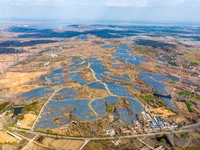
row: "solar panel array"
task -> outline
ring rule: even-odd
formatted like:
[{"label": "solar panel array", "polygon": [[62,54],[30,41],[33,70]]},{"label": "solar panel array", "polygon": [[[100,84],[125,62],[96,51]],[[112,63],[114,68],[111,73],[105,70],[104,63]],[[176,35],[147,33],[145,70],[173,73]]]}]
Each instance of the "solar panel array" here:
[{"label": "solar panel array", "polygon": [[140,117],[140,113],[142,112],[143,108],[144,107],[140,104],[142,103],[140,103],[136,100],[131,98],[127,98],[127,99],[130,103],[130,107],[131,111],[135,114],[138,114],[138,117]]},{"label": "solar panel array", "polygon": [[128,113],[127,109],[123,108],[118,108],[118,110],[120,118],[119,119],[123,121],[127,124],[132,124],[135,120],[136,122],[136,118],[132,115],[128,114]]},{"label": "solar panel array", "polygon": [[135,85],[134,84],[134,88],[139,91],[143,90],[139,87]]},{"label": "solar panel array", "polygon": [[109,49],[107,48],[111,48],[115,45],[110,44],[108,45],[103,45],[102,48]]},{"label": "solar panel array", "polygon": [[118,97],[114,96],[109,96],[107,97],[106,98],[106,102],[108,105],[113,104],[119,104],[119,102]]},{"label": "solar panel array", "polygon": [[171,98],[166,98],[162,97],[161,99],[165,102],[164,103],[172,109],[175,110],[175,108],[172,102]]},{"label": "solar panel array", "polygon": [[94,101],[91,103],[91,105],[95,111],[100,115],[98,116],[105,116],[107,114],[106,111],[106,107],[105,103],[103,99],[98,99]]},{"label": "solar panel array", "polygon": [[[168,79],[167,78],[160,75],[151,74],[142,72],[139,75],[141,80],[147,81],[145,82],[151,87],[155,87],[155,89],[158,93],[159,94],[164,95],[168,95],[168,93],[164,84],[159,81],[168,81]],[[172,102],[171,98],[167,98],[161,97],[161,98],[167,106],[168,106],[172,109],[176,109],[175,108]]]},{"label": "solar panel array", "polygon": [[81,78],[82,74],[83,73],[75,72],[70,72],[69,77],[68,75],[68,80],[71,81],[76,81],[81,85],[86,85],[84,84],[88,83]]},{"label": "solar panel array", "polygon": [[105,74],[105,72],[110,71],[108,69],[103,66],[103,65],[99,63],[94,63],[96,64],[91,64],[91,66],[90,66],[93,70],[95,73],[96,74]]},{"label": "solar panel array", "polygon": [[98,89],[106,90],[105,86],[102,84],[98,82],[93,82],[87,85],[91,88]]},{"label": "solar panel array", "polygon": [[63,88],[63,89],[57,92],[53,98],[55,100],[59,98],[61,96],[62,96],[62,100],[71,100],[75,99],[76,96],[78,96],[78,93],[71,89],[67,88]]},{"label": "solar panel array", "polygon": [[132,64],[137,65],[141,64],[144,60],[144,58],[139,56],[136,56],[130,53],[131,48],[125,44],[123,44],[119,46],[114,54],[114,56],[119,58],[121,62],[128,63]]},{"label": "solar panel array", "polygon": [[125,81],[123,80],[125,79],[119,76],[109,75],[110,78],[121,81]]},{"label": "solar panel array", "polygon": [[151,76],[147,73],[141,72],[139,75],[141,80],[144,80],[147,84],[149,86],[153,88],[155,88],[155,89],[158,93],[159,94],[167,95],[168,93],[164,84],[158,81],[163,78],[160,77],[155,79],[154,80],[155,76],[152,76],[151,74]]},{"label": "solar panel array", "polygon": [[[56,126],[52,126],[56,123],[52,121],[56,118],[64,118],[62,116],[67,113],[72,112],[73,112],[75,118],[79,119],[81,121],[90,121],[97,117],[94,117],[90,116],[92,112],[89,107],[89,100],[85,99],[80,99],[82,100],[75,100],[61,101],[57,101],[51,100],[45,108],[43,112],[42,116],[39,120],[39,123],[37,123],[37,127],[40,128],[53,128]],[[61,119],[61,123],[64,123],[69,124],[69,121],[66,117],[66,120],[62,119]]]},{"label": "solar panel array", "polygon": [[124,77],[127,79],[131,79],[129,75],[128,74],[124,74]]},{"label": "solar panel array", "polygon": [[39,98],[43,98],[48,94],[52,93],[54,91],[52,90],[51,90],[47,87],[43,87],[35,89],[34,89],[28,92],[22,94],[22,96],[27,98],[26,101],[28,102],[34,98],[38,97]]},{"label": "solar panel array", "polygon": [[114,82],[104,82],[107,84],[108,88],[112,94],[119,96],[126,97],[131,97],[134,96],[130,94],[128,90],[124,87]]},{"label": "solar panel array", "polygon": [[[142,106],[140,103],[133,99],[134,97],[126,88],[114,82],[110,82],[106,81],[105,77],[109,77],[116,80],[126,82],[124,78],[131,79],[126,73],[123,78],[119,76],[109,75],[107,73],[109,70],[103,66],[101,61],[95,58],[90,59],[85,61],[78,59],[73,58],[70,73],[68,77],[68,81],[76,81],[82,85],[88,85],[90,88],[107,90],[103,84],[99,82],[94,82],[87,84],[81,77],[83,75],[75,70],[80,67],[85,66],[90,62],[91,63],[90,67],[95,72],[95,76],[100,80],[106,84],[111,92],[117,96],[109,96],[104,99],[100,99],[94,100],[91,104],[92,110],[89,105],[90,100],[86,99],[76,99],[79,93],[75,92],[72,88],[64,88],[56,93],[52,100],[48,103],[44,110],[42,115],[37,125],[38,128],[55,128],[61,125],[65,125],[70,123],[69,119],[65,117],[67,113],[73,113],[74,117],[80,121],[92,121],[101,117],[107,115],[106,108],[106,104],[117,104],[118,111],[120,116],[120,119],[129,124],[133,122],[136,118],[132,115],[129,115],[127,109],[119,107],[119,101],[118,96],[125,97],[130,101],[130,109],[139,116],[142,110]],[[53,72],[54,74],[49,75],[49,78],[51,81],[53,83],[58,81],[59,85],[63,79],[61,74],[66,72],[62,69],[59,69]],[[131,50],[127,45],[120,45],[120,51],[124,53]],[[118,114],[112,114],[117,118]],[[129,99],[127,97],[133,97]],[[96,112],[94,114],[93,110]]]},{"label": "solar panel array", "polygon": [[53,87],[54,86],[62,84],[66,84],[65,83],[63,79],[63,75],[61,74],[57,74],[55,75],[48,75],[47,78],[50,79],[51,83],[52,85],[53,83]]}]

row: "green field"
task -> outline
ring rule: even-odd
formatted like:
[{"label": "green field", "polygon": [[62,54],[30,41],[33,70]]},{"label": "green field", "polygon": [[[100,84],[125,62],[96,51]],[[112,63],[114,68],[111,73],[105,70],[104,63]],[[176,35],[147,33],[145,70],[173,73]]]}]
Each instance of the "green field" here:
[{"label": "green field", "polygon": [[187,97],[192,98],[194,97],[194,95],[188,92],[182,91],[178,93],[180,94],[178,95],[180,95]]},{"label": "green field", "polygon": [[170,81],[169,84],[176,84],[176,82],[172,81]]},{"label": "green field", "polygon": [[200,150],[200,147],[195,147],[193,148],[186,148],[186,150]]},{"label": "green field", "polygon": [[153,95],[149,94],[148,94],[144,96],[145,99],[150,100],[154,100],[154,99]]},{"label": "green field", "polygon": [[141,46],[134,46],[134,49],[139,52],[143,54],[156,53],[156,52],[149,48]]},{"label": "green field", "polygon": [[190,104],[186,102],[185,103],[187,108],[189,112],[193,112],[193,109],[191,108],[191,104]]},{"label": "green field", "polygon": [[190,98],[190,100],[197,102],[200,102],[200,97],[185,91],[181,91],[180,93],[179,91],[179,95],[180,95]]},{"label": "green field", "polygon": [[5,103],[0,104],[0,112],[4,110],[9,104],[9,102],[5,102]]}]

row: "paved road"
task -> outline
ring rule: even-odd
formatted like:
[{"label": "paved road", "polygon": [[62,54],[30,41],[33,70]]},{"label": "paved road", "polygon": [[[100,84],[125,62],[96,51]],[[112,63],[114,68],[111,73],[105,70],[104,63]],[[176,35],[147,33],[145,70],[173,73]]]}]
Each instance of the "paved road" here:
[{"label": "paved road", "polygon": [[85,146],[86,145],[87,145],[90,140],[85,140],[85,143],[77,150],[82,150]]},{"label": "paved road", "polygon": [[[168,134],[171,132],[163,132],[153,133],[145,134],[133,135],[127,136],[111,137],[96,138],[92,138],[78,137],[70,137],[57,135],[53,135],[44,133],[37,132],[29,130],[27,130],[11,127],[12,130],[17,131],[21,131],[32,134],[40,136],[44,136],[54,138],[61,139],[76,140],[115,140],[116,138],[119,139],[134,138],[142,137],[147,136],[153,136],[161,134]],[[195,131],[192,129],[188,129],[186,130],[174,131],[170,131],[176,133],[188,132]]]}]

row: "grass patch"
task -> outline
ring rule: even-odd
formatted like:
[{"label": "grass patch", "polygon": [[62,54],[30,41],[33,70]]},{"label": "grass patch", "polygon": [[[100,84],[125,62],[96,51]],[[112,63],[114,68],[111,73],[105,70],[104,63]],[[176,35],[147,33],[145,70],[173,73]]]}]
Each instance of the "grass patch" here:
[{"label": "grass patch", "polygon": [[176,84],[176,82],[172,81],[170,81],[169,84]]},{"label": "grass patch", "polygon": [[197,96],[193,98],[196,99],[194,100],[200,101],[200,97]]},{"label": "grass patch", "polygon": [[190,104],[186,102],[185,103],[187,108],[189,112],[193,112],[193,109],[191,108],[191,104]]},{"label": "grass patch", "polygon": [[57,57],[56,62],[62,61],[66,60],[66,57]]},{"label": "grass patch", "polygon": [[156,64],[156,68],[161,68],[161,66],[157,65]]},{"label": "grass patch", "polygon": [[195,63],[199,65],[200,64],[200,60],[194,58],[184,57],[183,56],[184,59],[191,62],[191,63]]},{"label": "grass patch", "polygon": [[114,109],[115,108],[117,104],[109,104],[111,105],[107,105],[106,108],[106,112],[109,113],[113,113]]},{"label": "grass patch", "polygon": [[155,53],[156,52],[151,49],[146,47],[138,46],[134,46],[134,49],[139,52],[143,54]]},{"label": "grass patch", "polygon": [[152,94],[148,94],[143,97],[147,100],[154,100],[154,98]]},{"label": "grass patch", "polygon": [[79,56],[73,56],[73,58],[77,59],[81,59],[81,57]]},{"label": "grass patch", "polygon": [[182,138],[188,138],[189,137],[188,133],[184,132],[186,133],[181,133],[180,136]]},{"label": "grass patch", "polygon": [[200,145],[199,147],[187,148],[185,149],[188,150],[200,150]]},{"label": "grass patch", "polygon": [[190,63],[200,64],[200,60],[198,56],[200,53],[200,51],[198,50],[189,50],[191,51],[187,50],[182,50],[183,53],[187,55],[188,56],[182,56],[182,58],[184,58],[186,60],[192,62]]},{"label": "grass patch", "polygon": [[194,96],[194,95],[188,92],[182,91],[178,93],[180,94],[178,95],[181,95],[189,98],[193,98]]},{"label": "grass patch", "polygon": [[32,111],[36,111],[38,108],[37,103],[39,102],[34,102],[28,105],[25,105],[23,109],[23,111],[27,112]]},{"label": "grass patch", "polygon": [[15,120],[14,124],[15,124],[19,121],[23,120],[24,119],[24,115],[18,115]]},{"label": "grass patch", "polygon": [[174,62],[167,62],[172,66],[179,66]]},{"label": "grass patch", "polygon": [[9,102],[5,102],[5,103],[0,104],[0,112],[4,110],[5,110],[5,109],[10,103]]}]

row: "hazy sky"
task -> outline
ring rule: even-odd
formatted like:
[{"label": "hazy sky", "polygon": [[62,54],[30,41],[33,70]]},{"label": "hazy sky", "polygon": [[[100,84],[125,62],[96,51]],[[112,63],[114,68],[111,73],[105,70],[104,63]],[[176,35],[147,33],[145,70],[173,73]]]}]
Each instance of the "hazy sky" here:
[{"label": "hazy sky", "polygon": [[38,19],[45,18],[50,19],[83,20],[109,20],[130,21],[134,22],[141,21],[147,21],[170,22],[196,22],[200,23],[200,0],[0,0],[0,18],[31,18]]}]

